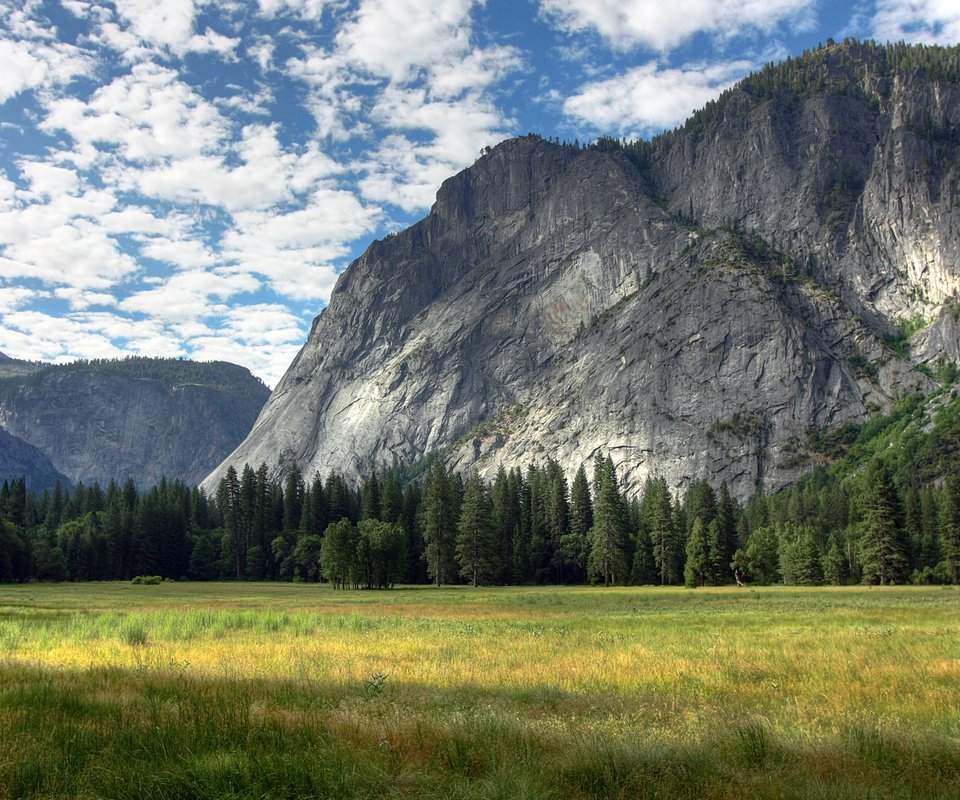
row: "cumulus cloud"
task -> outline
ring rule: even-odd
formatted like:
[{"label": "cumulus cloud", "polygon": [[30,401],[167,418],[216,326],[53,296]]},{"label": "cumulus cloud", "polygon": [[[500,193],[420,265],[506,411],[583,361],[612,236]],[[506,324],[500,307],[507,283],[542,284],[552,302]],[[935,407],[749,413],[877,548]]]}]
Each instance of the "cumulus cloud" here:
[{"label": "cumulus cloud", "polygon": [[348,253],[347,243],[371,232],[379,221],[380,213],[377,209],[363,206],[352,193],[333,189],[320,189],[313,194],[310,204],[303,208],[286,213],[249,212],[237,215],[236,226],[223,237],[222,256],[241,270],[263,276],[278,294],[324,301],[328,299],[337,275],[336,262]]},{"label": "cumulus cloud", "polygon": [[77,77],[87,75],[93,71],[95,63],[93,57],[74,46],[63,43],[51,43],[33,40],[14,40],[0,34],[0,105],[27,89],[48,88],[65,85]]},{"label": "cumulus cloud", "polygon": [[48,206],[33,206],[23,210],[0,213],[0,274],[6,277],[35,279],[52,286],[65,285],[83,289],[106,289],[137,271],[137,263],[95,222],[81,218],[66,218],[55,208]]},{"label": "cumulus cloud", "polygon": [[120,301],[119,307],[122,311],[139,313],[156,318],[176,322],[190,322],[224,314],[230,309],[224,302],[239,294],[253,292],[260,288],[260,282],[253,276],[245,273],[221,274],[212,271],[190,270],[172,275],[156,287],[136,292]]},{"label": "cumulus cloud", "polygon": [[591,31],[597,33],[612,47],[623,51],[640,46],[667,52],[700,32],[727,38],[748,29],[771,31],[786,21],[799,28],[808,28],[812,23],[817,0],[678,0],[669,4],[656,0],[540,0],[540,8],[545,18],[557,27],[569,33]]},{"label": "cumulus cloud", "polygon": [[293,15],[303,19],[315,21],[321,19],[325,9],[340,4],[335,0],[258,0],[258,6],[261,14],[266,17],[271,18],[282,15]]},{"label": "cumulus cloud", "polygon": [[214,105],[180,79],[177,71],[150,63],[137,65],[128,73],[120,76],[97,90],[87,102],[77,97],[63,97],[50,103],[39,129],[51,133],[66,132],[84,152],[96,152],[105,147],[126,161],[141,164],[157,163],[169,159],[196,156],[216,150],[229,135],[229,126]]},{"label": "cumulus cloud", "polygon": [[93,329],[86,317],[57,316],[39,311],[21,311],[4,315],[3,324],[0,328],[0,350],[13,357],[34,360],[60,361],[81,358],[108,357],[121,357],[125,351],[114,344],[112,335]]},{"label": "cumulus cloud", "polygon": [[354,22],[343,27],[337,37],[338,48],[345,59],[374,74],[387,77],[395,82],[408,81],[421,72],[447,63],[451,53],[464,53],[470,50],[469,15],[477,0],[437,0],[427,3],[417,0],[362,0]]},{"label": "cumulus cloud", "polygon": [[960,6],[953,0],[877,0],[875,14],[872,21],[873,36],[878,39],[894,41],[903,40],[949,45],[960,42]]},{"label": "cumulus cloud", "polygon": [[39,298],[43,297],[46,293],[24,287],[14,286],[6,286],[0,283],[0,314],[8,314],[14,311],[22,309],[26,305]]},{"label": "cumulus cloud", "polygon": [[[116,0],[116,8],[121,24],[109,29],[109,41],[120,45],[132,35],[141,47],[159,47],[180,56],[190,53],[210,52],[225,55],[231,54],[238,44],[238,40],[208,29],[202,33],[196,33],[195,24],[199,4],[191,0]],[[139,56],[142,49],[134,48]]]},{"label": "cumulus cloud", "polygon": [[653,61],[615,78],[586,85],[564,102],[564,112],[570,117],[595,129],[630,135],[646,134],[671,128],[685,120],[692,112],[717,96],[756,66],[746,60],[703,66],[687,66],[679,69],[661,68]]}]

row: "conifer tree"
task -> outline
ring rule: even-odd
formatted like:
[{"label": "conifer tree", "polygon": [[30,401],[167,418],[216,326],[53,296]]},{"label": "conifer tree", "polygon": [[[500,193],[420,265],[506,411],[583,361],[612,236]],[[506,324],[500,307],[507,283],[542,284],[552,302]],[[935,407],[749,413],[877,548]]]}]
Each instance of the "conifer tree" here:
[{"label": "conifer tree", "polygon": [[[234,573],[238,580],[242,577],[246,554],[242,547],[239,519],[239,480],[235,468],[231,465],[218,486],[217,497],[217,504],[220,516],[223,522],[224,542],[232,556]],[[145,570],[138,570],[141,574]]]},{"label": "conifer tree", "polygon": [[867,583],[893,584],[901,577],[906,565],[905,551],[899,498],[888,469],[880,459],[875,459],[868,468],[862,504],[861,537],[860,547],[863,581]]},{"label": "conifer tree", "polygon": [[403,508],[401,524],[406,533],[406,542],[407,562],[406,581],[415,584],[427,583],[429,579],[425,557],[425,546],[422,533],[420,509],[422,498],[420,484],[414,481],[405,488],[403,496]]},{"label": "conifer tree", "polygon": [[452,582],[455,574],[455,539],[457,527],[458,498],[456,496],[458,487],[454,485],[454,476],[448,473],[443,464],[438,460],[431,465],[424,482],[423,495],[420,507],[421,521],[428,575],[439,585]]},{"label": "conifer tree", "polygon": [[684,582],[687,587],[701,587],[707,584],[712,576],[712,568],[708,535],[708,530],[701,516],[694,516],[691,530],[686,542],[684,574]]},{"label": "conifer tree", "polygon": [[660,477],[647,480],[641,505],[641,515],[648,528],[658,580],[661,585],[671,585],[677,583],[682,576],[683,556],[681,541],[676,523],[676,517],[668,488],[664,478]]},{"label": "conifer tree", "polygon": [[939,537],[941,550],[947,566],[950,577],[954,584],[960,584],[960,478],[954,474],[947,482],[940,513]]},{"label": "conifer tree", "polygon": [[391,524],[400,523],[403,516],[403,493],[395,471],[391,470],[385,477],[381,488],[380,499],[380,519]]},{"label": "conifer tree", "polygon": [[372,519],[379,520],[381,512],[381,492],[380,483],[375,472],[368,479],[364,485],[361,494],[361,520]]},{"label": "conifer tree", "polygon": [[741,513],[741,509],[730,493],[725,480],[721,485],[717,498],[717,513],[716,518],[718,525],[716,540],[715,551],[712,557],[713,567],[713,582],[718,585],[728,582],[731,575],[730,564],[738,545],[737,520]]},{"label": "conifer tree", "polygon": [[591,576],[602,579],[605,586],[626,580],[626,562],[623,547],[624,536],[623,523],[623,508],[614,467],[611,458],[604,459],[599,454],[595,463],[594,483],[597,488],[594,510],[594,525],[590,532],[591,548],[588,565]]},{"label": "conifer tree", "polygon": [[466,482],[458,525],[456,544],[456,554],[461,576],[468,580],[475,587],[490,580],[494,573],[495,545],[493,536],[494,529],[492,504],[487,487],[477,473],[473,473]]},{"label": "conifer tree", "polygon": [[564,582],[564,566],[565,560],[562,547],[563,541],[569,530],[569,502],[567,481],[561,467],[555,460],[549,458],[545,471],[545,510],[547,535],[551,551],[551,559],[555,572],[555,580],[559,585]]},{"label": "conifer tree", "polygon": [[283,530],[295,531],[299,529],[305,489],[302,475],[298,466],[294,463],[287,469],[283,490]]},{"label": "conifer tree", "polygon": [[793,523],[786,523],[778,528],[779,543],[780,570],[786,585],[818,585],[822,580],[821,555],[815,530],[811,524],[801,525]]},{"label": "conifer tree", "polygon": [[575,580],[581,581],[585,578],[590,546],[589,533],[593,525],[593,509],[589,485],[585,468],[581,465],[574,478],[571,488],[569,510],[569,529],[561,540],[561,550],[563,557]]}]

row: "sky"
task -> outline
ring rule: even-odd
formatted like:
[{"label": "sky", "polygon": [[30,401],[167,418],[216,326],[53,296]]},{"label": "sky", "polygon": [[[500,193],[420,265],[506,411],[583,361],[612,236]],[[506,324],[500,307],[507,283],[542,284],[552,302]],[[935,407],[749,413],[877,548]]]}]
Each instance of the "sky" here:
[{"label": "sky", "polygon": [[601,135],[645,139],[671,127],[761,65],[845,36],[944,44],[960,42],[960,3],[955,0],[295,0],[60,0],[0,0],[0,351],[16,358],[59,362],[140,355],[233,361],[274,386],[297,353],[341,272],[374,240],[404,228],[427,214],[441,181],[475,162],[484,147],[527,132],[586,143]]}]

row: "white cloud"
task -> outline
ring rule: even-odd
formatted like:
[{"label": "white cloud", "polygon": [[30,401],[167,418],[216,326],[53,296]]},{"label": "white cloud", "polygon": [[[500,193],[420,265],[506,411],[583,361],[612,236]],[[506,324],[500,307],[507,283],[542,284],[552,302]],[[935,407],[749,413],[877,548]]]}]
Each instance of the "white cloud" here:
[{"label": "white cloud", "polygon": [[302,320],[293,315],[285,307],[274,304],[256,304],[232,309],[220,322],[220,326],[217,330],[190,340],[190,346],[195,358],[225,360],[245,364],[269,386],[276,385],[304,342],[307,333]]},{"label": "white cloud", "polygon": [[586,85],[564,102],[564,111],[567,116],[601,131],[631,135],[645,134],[671,128],[685,120],[690,114],[747,74],[755,65],[744,60],[699,67],[689,66],[678,69],[660,69],[654,61],[615,78]]},{"label": "white cloud", "polygon": [[96,292],[69,287],[59,287],[54,292],[55,296],[67,302],[72,310],[83,311],[95,306],[110,307],[116,306],[117,300],[114,295],[101,292]]},{"label": "white cloud", "polygon": [[215,265],[219,259],[205,244],[197,240],[185,239],[172,239],[164,237],[155,237],[142,240],[140,251],[140,256],[187,269],[201,269]]},{"label": "white cloud", "polygon": [[28,161],[21,161],[19,166],[22,173],[29,183],[33,193],[41,197],[58,197],[62,195],[76,193],[80,186],[80,180],[75,170],[56,166],[48,162]]},{"label": "white cloud", "polygon": [[72,45],[61,43],[50,44],[33,40],[16,40],[0,37],[0,105],[25,90],[65,85],[78,76],[91,74],[95,62],[90,56]]},{"label": "white cloud", "polygon": [[180,79],[176,71],[153,64],[141,64],[96,91],[87,103],[73,96],[57,99],[49,103],[47,115],[40,125],[41,130],[51,133],[64,130],[80,145],[96,149],[98,145],[115,148],[118,156],[130,162],[150,164],[173,158],[183,158],[200,155],[217,149],[228,136],[230,126],[214,107]]},{"label": "white cloud", "polygon": [[106,289],[138,270],[135,261],[120,250],[116,241],[94,222],[86,219],[64,219],[62,214],[50,206],[33,206],[22,210],[0,213],[0,276],[36,279],[53,286],[62,285],[85,289]]},{"label": "white cloud", "polygon": [[263,275],[275,291],[288,296],[326,301],[336,280],[335,263],[349,252],[348,244],[373,230],[380,217],[380,209],[363,206],[352,193],[333,189],[321,189],[314,193],[308,206],[288,213],[265,212],[248,212],[237,215],[235,228],[224,235],[221,245],[223,257],[242,271]]},{"label": "white cloud", "polygon": [[99,216],[100,226],[109,233],[121,233],[164,236],[171,238],[180,238],[187,235],[193,221],[183,213],[172,213],[160,216],[147,206],[131,204]]},{"label": "white cloud", "polygon": [[541,12],[552,24],[567,32],[595,31],[615,49],[626,50],[640,46],[662,51],[669,51],[699,32],[728,37],[748,29],[755,29],[770,32],[786,21],[804,30],[811,25],[817,0],[676,0],[672,3],[659,0],[540,0]]},{"label": "white cloud", "polygon": [[5,315],[0,330],[0,350],[13,357],[34,360],[60,361],[81,358],[114,358],[123,356],[125,352],[112,341],[113,337],[93,329],[84,317],[77,319],[66,316],[55,316],[38,311],[23,311]]},{"label": "white cloud", "polygon": [[119,308],[123,311],[131,313],[141,313],[151,317],[178,322],[190,322],[224,314],[228,309],[224,302],[242,293],[254,292],[260,288],[260,282],[250,274],[238,273],[226,275],[208,271],[190,270],[172,275],[155,288],[134,293],[120,301]]},{"label": "white cloud", "polygon": [[226,55],[232,52],[240,42],[210,30],[198,35],[194,30],[197,6],[192,0],[115,0],[118,15],[129,25],[129,31],[141,42],[167,49],[180,56],[190,52],[213,52]]},{"label": "white cloud", "polygon": [[303,19],[316,21],[321,19],[325,9],[334,6],[343,5],[336,0],[258,0],[258,5],[262,15],[269,18],[287,14],[293,15]]},{"label": "white cloud", "polygon": [[362,0],[355,21],[343,28],[336,38],[339,49],[349,61],[374,74],[388,77],[394,81],[408,81],[425,68],[448,63],[450,52],[464,53],[470,49],[469,15],[477,0],[434,0],[430,3],[419,0]]},{"label": "white cloud", "polygon": [[953,45],[960,41],[960,5],[954,0],[877,0],[876,11],[872,21],[873,36],[880,40],[896,41],[901,40],[931,44]]},{"label": "white cloud", "polygon": [[21,309],[35,300],[45,297],[47,293],[27,288],[15,286],[5,286],[0,282],[0,314],[7,314]]},{"label": "white cloud", "polygon": [[275,101],[274,93],[269,86],[259,85],[257,92],[250,92],[238,86],[230,87],[235,93],[228,97],[220,97],[215,100],[216,104],[228,112],[237,111],[256,116],[269,116],[271,112],[270,107]]},{"label": "white cloud", "polygon": [[[119,169],[114,175],[117,185],[126,190],[134,190],[147,196],[180,203],[198,202],[222,208],[233,214],[253,209],[268,209],[293,200],[296,194],[305,192],[324,179],[341,172],[342,168],[313,146],[309,146],[299,155],[282,149],[276,125],[251,125],[244,128],[239,140],[215,155],[201,155],[169,160],[164,164],[143,169]],[[226,160],[229,155],[236,166],[228,166]]]}]

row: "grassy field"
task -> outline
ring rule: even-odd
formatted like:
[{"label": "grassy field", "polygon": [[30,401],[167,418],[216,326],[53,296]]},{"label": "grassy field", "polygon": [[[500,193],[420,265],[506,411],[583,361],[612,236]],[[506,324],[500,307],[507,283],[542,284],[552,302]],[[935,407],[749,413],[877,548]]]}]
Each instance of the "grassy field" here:
[{"label": "grassy field", "polygon": [[341,592],[306,584],[165,584],[157,586],[118,584],[0,586],[0,798],[302,798],[754,798],[957,797],[960,793],[960,592],[955,588],[683,589],[639,588],[398,589],[387,592]]}]

